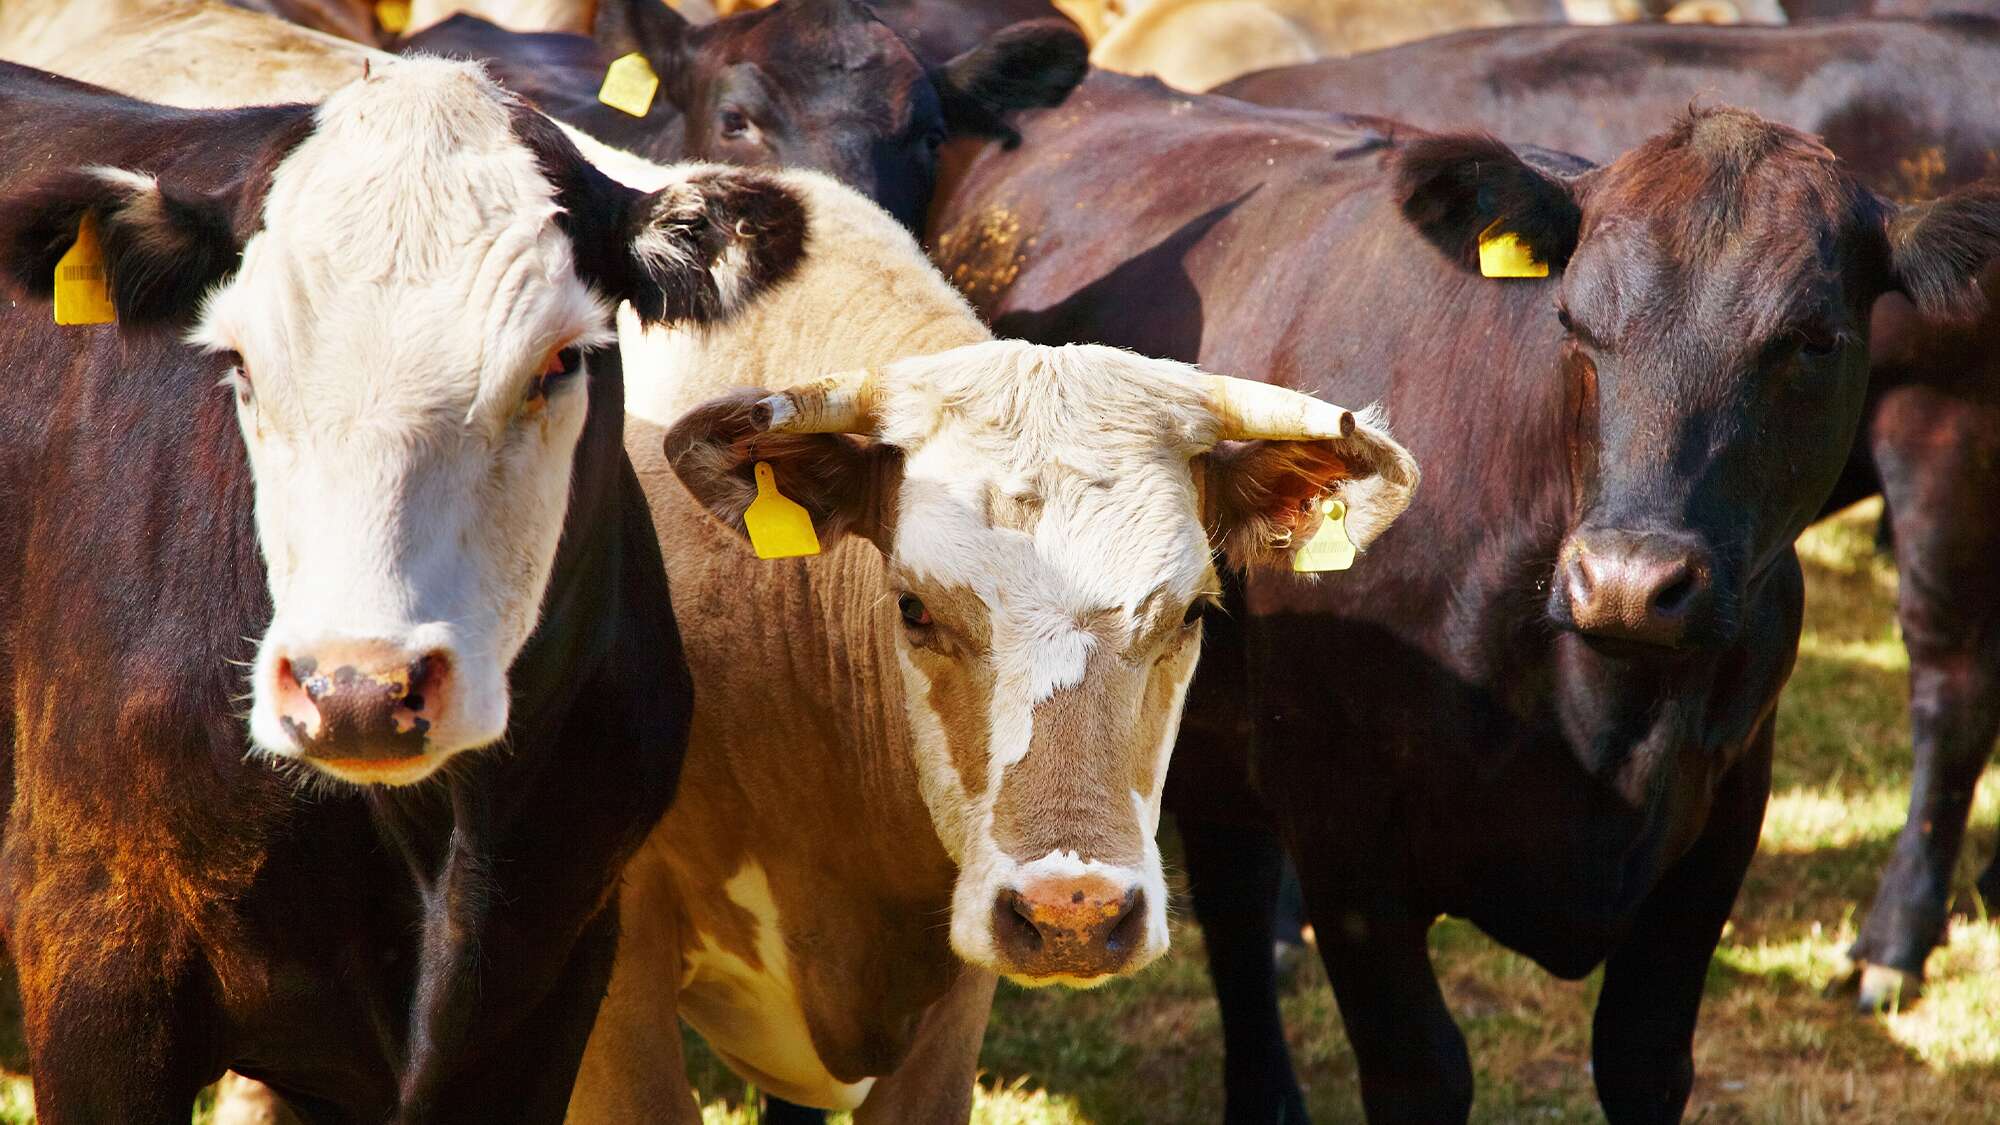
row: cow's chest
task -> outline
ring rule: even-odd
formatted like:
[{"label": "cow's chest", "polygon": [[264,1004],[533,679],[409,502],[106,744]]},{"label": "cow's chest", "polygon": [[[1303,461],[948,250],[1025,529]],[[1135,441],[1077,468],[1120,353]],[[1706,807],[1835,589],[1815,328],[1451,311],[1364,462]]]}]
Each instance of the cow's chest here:
[{"label": "cow's chest", "polygon": [[691,911],[691,927],[684,948],[684,969],[678,1011],[729,1065],[767,1091],[794,1102],[843,1109],[854,1109],[866,1098],[875,1078],[846,1083],[833,1075],[814,1044],[798,982],[798,974],[784,940],[780,910],[763,867],[751,861],[725,883],[726,902]]}]

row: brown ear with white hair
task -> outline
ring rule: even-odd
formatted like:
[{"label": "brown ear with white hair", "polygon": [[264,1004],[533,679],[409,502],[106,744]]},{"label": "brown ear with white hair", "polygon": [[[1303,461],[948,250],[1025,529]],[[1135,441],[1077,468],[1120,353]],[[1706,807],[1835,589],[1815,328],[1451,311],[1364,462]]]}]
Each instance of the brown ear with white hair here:
[{"label": "brown ear with white hair", "polygon": [[1337,498],[1346,506],[1346,533],[1357,549],[1365,549],[1409,506],[1420,476],[1414,458],[1365,413],[1344,426],[1345,436],[1303,440],[1224,441],[1197,460],[1204,475],[1204,521],[1221,552],[1237,566],[1289,566],[1296,551],[1313,538],[1323,522],[1323,501]]},{"label": "brown ear with white hair", "polygon": [[673,472],[697,502],[747,541],[743,515],[757,495],[756,466],[760,461],[772,466],[777,491],[806,509],[823,551],[850,531],[882,543],[894,508],[894,492],[900,477],[901,455],[895,448],[840,432],[789,432],[771,427],[771,396],[762,391],[747,391],[708,402],[687,413],[670,428],[665,439],[665,454]]}]

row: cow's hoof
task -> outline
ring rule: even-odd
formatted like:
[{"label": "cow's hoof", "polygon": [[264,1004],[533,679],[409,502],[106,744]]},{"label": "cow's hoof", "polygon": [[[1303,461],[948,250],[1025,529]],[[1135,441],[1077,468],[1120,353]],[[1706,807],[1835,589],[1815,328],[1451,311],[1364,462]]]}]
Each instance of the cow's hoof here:
[{"label": "cow's hoof", "polygon": [[1893,1013],[1914,1002],[1921,992],[1922,979],[1920,975],[1883,965],[1863,963],[1859,968],[1856,1007],[1859,1012],[1870,1014]]}]

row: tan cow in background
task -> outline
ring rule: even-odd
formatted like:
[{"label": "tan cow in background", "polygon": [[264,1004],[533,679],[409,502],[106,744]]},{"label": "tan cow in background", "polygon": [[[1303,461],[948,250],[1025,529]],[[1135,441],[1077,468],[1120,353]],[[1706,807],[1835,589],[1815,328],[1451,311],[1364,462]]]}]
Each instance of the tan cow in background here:
[{"label": "tan cow in background", "polygon": [[[756,317],[715,333],[659,333],[620,323],[629,386],[627,448],[651,501],[696,690],[696,720],[675,806],[626,873],[619,963],[571,1105],[575,1122],[698,1121],[679,1051],[682,1019],[757,1086],[795,1102],[858,1110],[860,1122],[965,1121],[995,973],[1033,984],[1089,985],[1142,967],[1166,949],[1165,888],[1155,836],[1166,765],[1200,644],[1201,614],[1219,590],[1214,555],[1280,565],[1318,524],[1316,496],[1342,496],[1356,541],[1370,541],[1407,505],[1416,474],[1408,455],[1363,418],[1297,394],[1099,346],[1051,348],[995,339],[899,226],[862,197],[822,176],[782,174],[808,201],[813,256]],[[815,558],[760,562],[740,522],[759,461],[773,466],[778,489],[810,510],[825,552]],[[645,172],[606,168],[636,185]]]},{"label": "tan cow in background", "polygon": [[1251,72],[1374,50],[1460,30],[1523,23],[1609,23],[1661,18],[1681,22],[1786,22],[1777,0],[1499,0],[1053,0],[1093,43],[1091,61],[1099,67],[1136,75],[1154,75],[1181,89],[1202,91]]}]

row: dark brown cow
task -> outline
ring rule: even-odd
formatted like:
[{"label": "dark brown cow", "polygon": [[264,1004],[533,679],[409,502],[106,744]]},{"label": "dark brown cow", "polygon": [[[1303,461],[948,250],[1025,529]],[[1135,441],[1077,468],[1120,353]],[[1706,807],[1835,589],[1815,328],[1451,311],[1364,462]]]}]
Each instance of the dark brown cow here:
[{"label": "dark brown cow", "polygon": [[[931,67],[861,0],[789,0],[696,27],[657,0],[606,0],[598,6],[595,36],[515,33],[469,15],[456,16],[404,42],[401,50],[483,60],[503,82],[554,117],[608,143],[657,162],[698,159],[748,165],[784,165],[822,170],[862,191],[913,230],[920,224],[934,188],[939,147],[952,136],[1013,138],[1003,118],[1016,109],[1059,104],[1083,74],[1087,51],[1081,36],[1063,20],[1008,27],[950,60]],[[609,61],[633,52],[644,55],[662,83],[644,118],[604,105],[598,97]]]},{"label": "dark brown cow", "polygon": [[[1226,88],[1231,95],[1276,105],[1387,114],[1422,125],[1464,124],[1602,159],[1638,142],[1659,117],[1698,98],[1726,100],[1822,136],[1860,178],[1893,197],[1924,199],[2000,171],[2000,22],[1943,18],[1928,22],[1880,20],[1773,29],[1653,27],[1577,29],[1527,28],[1486,32],[1248,77]],[[1871,396],[1861,440],[1830,510],[1883,490],[1900,574],[1899,614],[1911,663],[1911,721],[1917,766],[1908,821],[1851,956],[1861,968],[1859,1002],[1864,1009],[1914,997],[1927,957],[1945,936],[1952,879],[1974,793],[2000,726],[2000,527],[1985,516],[2000,496],[2000,309],[1964,326],[1925,321],[1902,294],[1891,293],[1873,309]],[[2000,857],[1994,857],[1977,883],[1987,901],[2000,901]],[[1998,267],[1983,276],[1988,292],[2000,284]]]},{"label": "dark brown cow", "polygon": [[[711,320],[787,272],[801,249],[802,205],[758,173],[702,171],[646,196],[605,179],[544,120],[459,62],[397,60],[315,106],[200,112],[155,107],[11,64],[0,65],[0,267],[18,296],[0,316],[0,346],[14,366],[0,394],[0,747],[9,800],[0,865],[0,920],[20,977],[39,1119],[49,1123],[186,1122],[198,1089],[231,1068],[273,1084],[314,1121],[560,1121],[615,947],[617,875],[671,797],[690,715],[689,686],[645,503],[621,448],[622,378],[607,302],[626,299],[648,320]],[[95,223],[117,324],[52,324],[48,295],[84,223]]]},{"label": "dark brown cow", "polygon": [[[1902,210],[1861,188],[1815,140],[1736,110],[1698,110],[1603,169],[1538,154],[1526,161],[1490,139],[1383,132],[1095,74],[1062,111],[1031,116],[1018,152],[980,152],[934,217],[939,259],[1004,333],[1124,344],[1354,401],[1380,400],[1427,472],[1415,509],[1356,572],[1314,585],[1253,575],[1247,583],[1248,720],[1213,686],[1191,708],[1176,761],[1181,811],[1209,798],[1248,721],[1262,793],[1295,857],[1374,1120],[1462,1121],[1473,1098],[1469,1060],[1428,965],[1425,933],[1439,913],[1457,913],[1566,978],[1606,966],[1594,1035],[1594,1077],[1613,1121],[1675,1121],[1692,1087],[1691,1042],[1707,964],[1756,843],[1769,783],[1772,712],[1796,651],[1802,589],[1792,542],[1834,489],[1867,391],[1868,308],[1893,288],[1934,312],[1975,301],[1969,272],[2000,247],[2000,192]],[[1269,965],[1269,840],[1208,821],[1190,842],[1189,867],[1204,924],[1217,872],[1265,879],[1211,957]],[[1229,1015],[1230,1121],[1303,1120],[1268,991]],[[1548,281],[1487,281],[1470,268],[1482,230],[1516,233],[1554,274]]]}]

